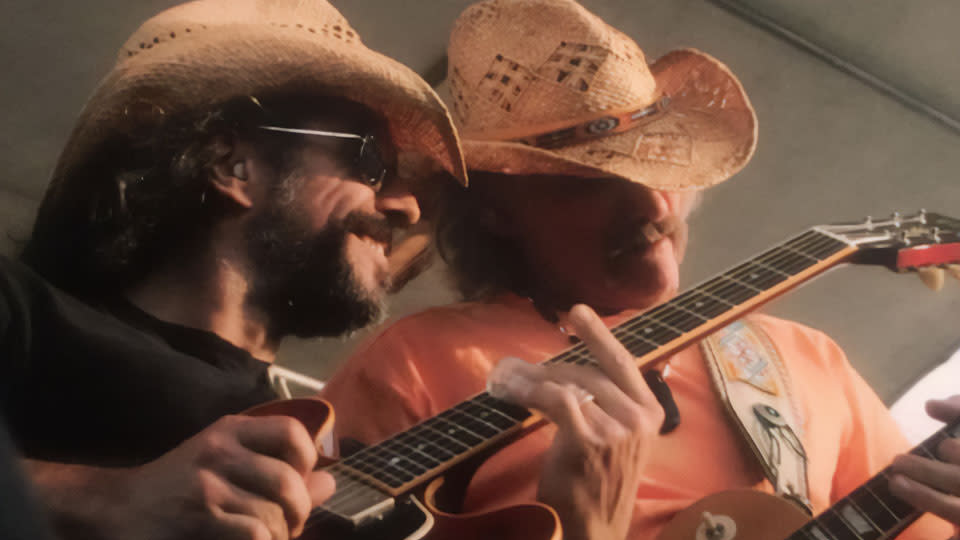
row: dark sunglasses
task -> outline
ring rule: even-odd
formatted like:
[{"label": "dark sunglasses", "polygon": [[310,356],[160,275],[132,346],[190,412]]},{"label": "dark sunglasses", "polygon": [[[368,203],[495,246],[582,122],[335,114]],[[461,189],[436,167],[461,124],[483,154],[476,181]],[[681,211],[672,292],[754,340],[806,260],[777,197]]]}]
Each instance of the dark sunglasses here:
[{"label": "dark sunglasses", "polygon": [[361,135],[349,133],[306,129],[288,128],[266,125],[260,125],[260,129],[272,131],[305,135],[357,140],[360,141],[360,147],[353,161],[354,171],[366,185],[378,190],[387,176],[387,167],[373,135]]}]

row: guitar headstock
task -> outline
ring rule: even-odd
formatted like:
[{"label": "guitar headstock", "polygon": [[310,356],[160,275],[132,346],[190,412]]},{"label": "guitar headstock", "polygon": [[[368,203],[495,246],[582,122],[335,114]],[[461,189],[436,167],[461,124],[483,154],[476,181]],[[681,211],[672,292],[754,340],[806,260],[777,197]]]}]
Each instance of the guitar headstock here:
[{"label": "guitar headstock", "polygon": [[960,220],[922,210],[915,214],[906,216],[896,213],[885,219],[875,220],[869,217],[858,223],[849,223],[816,227],[821,231],[841,239],[860,248],[851,262],[862,264],[873,264],[885,266],[897,272],[916,271],[930,289],[939,290],[943,285],[945,272],[960,280]]}]

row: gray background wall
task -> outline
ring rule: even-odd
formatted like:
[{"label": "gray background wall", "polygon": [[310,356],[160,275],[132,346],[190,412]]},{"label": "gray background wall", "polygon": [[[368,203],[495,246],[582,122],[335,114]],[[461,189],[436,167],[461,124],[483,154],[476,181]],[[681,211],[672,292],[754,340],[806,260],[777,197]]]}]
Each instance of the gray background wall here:
[{"label": "gray background wall", "polygon": [[[695,46],[722,59],[738,74],[755,104],[760,121],[760,145],[752,164],[735,179],[710,191],[703,208],[693,219],[693,241],[682,279],[690,285],[814,224],[922,208],[960,215],[958,135],[793,46],[704,0],[584,0],[584,4],[637,40],[652,59],[675,47]],[[0,8],[0,119],[0,250],[9,253],[26,235],[51,167],[86,96],[111,65],[117,48],[144,18],[175,2],[161,0],[60,2],[23,0]],[[822,328],[834,337],[884,399],[891,401],[905,386],[941,360],[960,343],[960,283],[950,283],[940,295],[928,291],[917,281],[869,267],[835,271],[769,307],[766,311]],[[960,18],[960,4],[951,0],[804,0],[746,0],[742,2],[955,117],[960,117],[960,65],[955,25]],[[370,46],[397,58],[423,74],[441,61],[450,24],[469,0],[334,0]],[[281,364],[324,377],[353,344],[349,339],[317,342],[290,341],[281,352]],[[395,313],[400,314],[453,299],[438,265],[395,298]]]}]

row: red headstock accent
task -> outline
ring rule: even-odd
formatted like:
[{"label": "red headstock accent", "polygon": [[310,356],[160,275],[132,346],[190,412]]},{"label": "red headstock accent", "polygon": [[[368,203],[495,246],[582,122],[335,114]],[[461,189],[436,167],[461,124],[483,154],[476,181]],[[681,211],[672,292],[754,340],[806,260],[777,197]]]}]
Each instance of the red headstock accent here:
[{"label": "red headstock accent", "polygon": [[960,263],[960,242],[926,245],[916,247],[900,249],[897,254],[896,267],[899,270],[910,270],[930,266],[935,266]]}]

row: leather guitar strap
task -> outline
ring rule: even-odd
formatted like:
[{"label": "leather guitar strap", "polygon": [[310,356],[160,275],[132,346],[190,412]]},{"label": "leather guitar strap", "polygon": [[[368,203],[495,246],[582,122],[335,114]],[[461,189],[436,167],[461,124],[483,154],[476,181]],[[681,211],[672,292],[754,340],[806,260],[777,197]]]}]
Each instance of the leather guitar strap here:
[{"label": "leather guitar strap", "polygon": [[716,390],[729,416],[748,444],[778,495],[791,500],[810,512],[806,465],[807,458],[800,438],[803,422],[792,393],[787,371],[776,348],[762,329],[746,320],[740,320],[722,329],[701,342],[703,356]]}]

